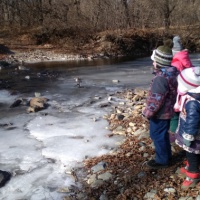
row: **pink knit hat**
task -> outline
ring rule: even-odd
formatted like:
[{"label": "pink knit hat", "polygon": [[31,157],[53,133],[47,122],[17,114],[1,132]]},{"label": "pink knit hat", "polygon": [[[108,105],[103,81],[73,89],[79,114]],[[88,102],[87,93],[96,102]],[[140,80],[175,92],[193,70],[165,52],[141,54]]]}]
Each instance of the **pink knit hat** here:
[{"label": "pink knit hat", "polygon": [[184,95],[185,94],[190,90],[194,89],[200,86],[200,67],[190,67],[192,68],[187,68],[182,71],[178,76],[178,92],[180,95]]}]

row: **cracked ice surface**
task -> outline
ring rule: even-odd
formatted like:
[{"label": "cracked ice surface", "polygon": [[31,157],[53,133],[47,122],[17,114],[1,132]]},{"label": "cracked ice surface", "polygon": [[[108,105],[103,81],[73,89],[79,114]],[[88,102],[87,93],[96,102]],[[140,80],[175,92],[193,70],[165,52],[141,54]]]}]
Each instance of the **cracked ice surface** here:
[{"label": "cracked ice surface", "polygon": [[[53,199],[60,200],[65,194],[59,193],[57,189],[76,184],[68,174],[64,173],[75,167],[81,165],[83,160],[88,157],[99,156],[108,153],[113,149],[117,147],[117,143],[123,140],[122,136],[106,137],[110,132],[105,128],[109,125],[103,116],[111,111],[113,106],[118,103],[119,99],[115,99],[109,102],[108,97],[117,91],[121,91],[125,88],[144,87],[148,87],[152,77],[150,69],[151,63],[149,58],[126,62],[117,65],[107,66],[90,67],[78,70],[61,78],[44,90],[40,91],[38,87],[32,94],[26,94],[26,98],[32,98],[35,91],[40,93],[49,99],[49,107],[41,112],[26,114],[27,106],[22,106],[10,109],[9,107],[18,96],[23,96],[23,94],[15,95],[11,95],[7,90],[0,90],[0,169],[12,172],[13,176],[6,186],[0,189],[0,195],[2,200],[24,199],[33,200]],[[79,75],[83,81],[83,88],[75,88],[74,77]],[[110,103],[106,108],[100,105]],[[113,80],[120,80],[114,84]]]}]

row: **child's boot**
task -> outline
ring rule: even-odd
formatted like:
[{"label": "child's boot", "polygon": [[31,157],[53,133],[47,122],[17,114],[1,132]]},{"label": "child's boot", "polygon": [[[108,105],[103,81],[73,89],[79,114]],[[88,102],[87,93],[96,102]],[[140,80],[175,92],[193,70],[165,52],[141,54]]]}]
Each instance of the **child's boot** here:
[{"label": "child's boot", "polygon": [[178,171],[178,175],[181,177],[185,177],[186,175],[187,170],[188,172],[189,164],[187,160],[185,162],[184,160],[185,167],[181,167]]},{"label": "child's boot", "polygon": [[196,173],[193,173],[186,171],[185,175],[186,173],[186,177],[187,176],[182,185],[182,189],[186,189],[194,187],[200,180],[200,172]]}]

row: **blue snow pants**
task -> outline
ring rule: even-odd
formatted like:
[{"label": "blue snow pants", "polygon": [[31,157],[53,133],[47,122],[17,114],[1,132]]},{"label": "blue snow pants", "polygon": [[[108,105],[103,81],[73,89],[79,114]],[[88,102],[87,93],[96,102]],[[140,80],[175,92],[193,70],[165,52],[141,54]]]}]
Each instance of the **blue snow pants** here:
[{"label": "blue snow pants", "polygon": [[150,136],[155,146],[155,155],[156,153],[155,160],[156,162],[163,165],[168,165],[171,158],[172,158],[171,143],[170,145],[169,135],[168,131],[170,127],[170,118],[169,120],[159,119],[152,119],[154,118],[150,119]]}]

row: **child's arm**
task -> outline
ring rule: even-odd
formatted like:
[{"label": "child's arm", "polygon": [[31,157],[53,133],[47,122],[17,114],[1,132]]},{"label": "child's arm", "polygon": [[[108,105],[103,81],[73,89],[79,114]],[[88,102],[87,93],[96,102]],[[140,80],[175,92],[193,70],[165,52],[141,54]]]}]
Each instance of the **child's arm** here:
[{"label": "child's arm", "polygon": [[163,105],[165,100],[166,94],[168,93],[169,89],[167,80],[163,77],[159,76],[154,78],[151,88],[149,92],[149,96],[147,98],[146,106],[143,112],[143,115],[147,117],[148,119],[152,117],[156,116],[157,113]]},{"label": "child's arm", "polygon": [[200,115],[200,109],[199,104],[196,100],[192,100],[187,103],[186,104],[185,108],[186,112],[186,121],[184,125],[184,131],[183,135],[184,143],[186,146],[190,146],[192,141],[196,140],[195,139],[195,136],[199,133]]}]

